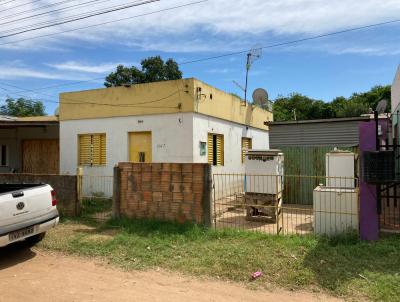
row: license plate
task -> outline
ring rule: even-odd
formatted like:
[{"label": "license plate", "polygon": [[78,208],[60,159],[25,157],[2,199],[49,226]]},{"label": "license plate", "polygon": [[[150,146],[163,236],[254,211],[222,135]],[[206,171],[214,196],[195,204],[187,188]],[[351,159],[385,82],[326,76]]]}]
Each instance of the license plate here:
[{"label": "license plate", "polygon": [[10,233],[9,235],[9,239],[10,241],[14,241],[29,235],[34,233],[34,226],[26,228]]}]

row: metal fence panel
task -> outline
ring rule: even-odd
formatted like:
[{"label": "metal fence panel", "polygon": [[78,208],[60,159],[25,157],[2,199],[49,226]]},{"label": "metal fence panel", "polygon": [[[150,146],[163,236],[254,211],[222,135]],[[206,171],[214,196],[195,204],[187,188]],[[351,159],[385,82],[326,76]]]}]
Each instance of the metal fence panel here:
[{"label": "metal fence panel", "polygon": [[[335,148],[332,146],[283,146],[278,148],[284,153],[285,161],[284,167],[285,171],[285,175],[299,175],[303,176],[326,175],[326,153],[330,152]],[[312,191],[319,183],[321,179],[314,178],[315,181],[306,180],[302,178],[286,178],[285,183],[285,188],[284,197],[285,201],[291,204],[298,204],[311,205],[313,196]],[[358,147],[339,147],[339,149],[358,153]]]},{"label": "metal fence panel", "polygon": [[[265,232],[271,234],[307,234],[332,235],[350,232],[358,232],[358,214],[359,208],[358,179],[341,177],[329,178],[331,183],[335,183],[338,187],[327,187],[323,184],[328,183],[328,177],[288,175],[257,175],[235,174],[213,174],[213,219],[215,228],[232,228]],[[307,195],[311,196],[310,200],[307,200],[307,204],[302,204],[296,200],[304,197],[305,193],[292,195],[290,201],[285,200],[287,187],[278,185],[284,181],[285,184],[290,183],[302,184],[304,191],[311,188]],[[350,182],[354,184],[353,188],[348,187]]]}]

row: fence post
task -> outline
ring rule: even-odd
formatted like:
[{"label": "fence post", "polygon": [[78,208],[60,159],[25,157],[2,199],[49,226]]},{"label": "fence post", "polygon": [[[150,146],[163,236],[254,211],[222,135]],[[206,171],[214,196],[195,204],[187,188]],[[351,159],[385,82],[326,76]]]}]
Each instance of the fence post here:
[{"label": "fence post", "polygon": [[112,210],[112,218],[120,218],[120,202],[121,182],[121,172],[120,168],[116,165],[114,168],[113,177],[113,191]]},{"label": "fence post", "polygon": [[76,171],[76,175],[77,183],[76,182],[77,190],[77,200],[75,209],[76,215],[80,215],[81,213],[81,205],[83,193],[83,187],[82,183],[83,179],[83,169],[82,167],[78,167]]},{"label": "fence post", "polygon": [[213,202],[212,193],[212,180],[211,165],[207,163],[204,167],[204,185],[203,198],[203,202],[202,203],[203,207],[204,225],[209,228],[212,224],[212,208],[211,203]]}]

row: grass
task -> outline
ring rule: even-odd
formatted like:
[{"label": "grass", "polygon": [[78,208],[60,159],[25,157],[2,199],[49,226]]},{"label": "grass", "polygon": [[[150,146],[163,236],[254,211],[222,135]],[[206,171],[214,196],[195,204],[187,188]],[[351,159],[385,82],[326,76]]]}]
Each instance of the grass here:
[{"label": "grass", "polygon": [[101,213],[109,211],[111,211],[112,207],[112,199],[108,198],[98,197],[90,199],[85,199],[82,201],[81,208],[83,215],[88,217],[94,214]]},{"label": "grass", "polygon": [[249,276],[253,271],[262,270],[264,276],[251,284],[269,288],[276,286],[295,290],[300,289],[318,291],[325,291],[337,296],[357,300],[368,298],[377,301],[398,301],[400,294],[400,236],[386,236],[376,243],[360,242],[354,234],[331,239],[308,236],[277,236],[258,233],[232,230],[217,231],[193,225],[144,220],[131,220],[123,219],[110,221],[100,225],[90,221],[65,220],[58,228],[51,231],[41,245],[42,248],[86,256],[102,258],[113,264],[126,269],[149,269],[159,267],[198,276],[207,276],[227,280],[249,283]]}]

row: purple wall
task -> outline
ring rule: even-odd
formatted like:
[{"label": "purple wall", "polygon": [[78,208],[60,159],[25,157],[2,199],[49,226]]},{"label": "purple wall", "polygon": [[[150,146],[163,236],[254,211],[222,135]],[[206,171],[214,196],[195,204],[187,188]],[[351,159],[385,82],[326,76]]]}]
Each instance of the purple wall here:
[{"label": "purple wall", "polygon": [[[379,217],[377,209],[377,190],[376,185],[371,185],[360,180],[360,238],[363,240],[379,240]],[[374,120],[369,122],[361,122],[359,126],[361,162],[363,161],[362,155],[364,151],[376,151],[376,128]],[[387,122],[386,120],[381,122],[383,134],[386,135]]]}]

